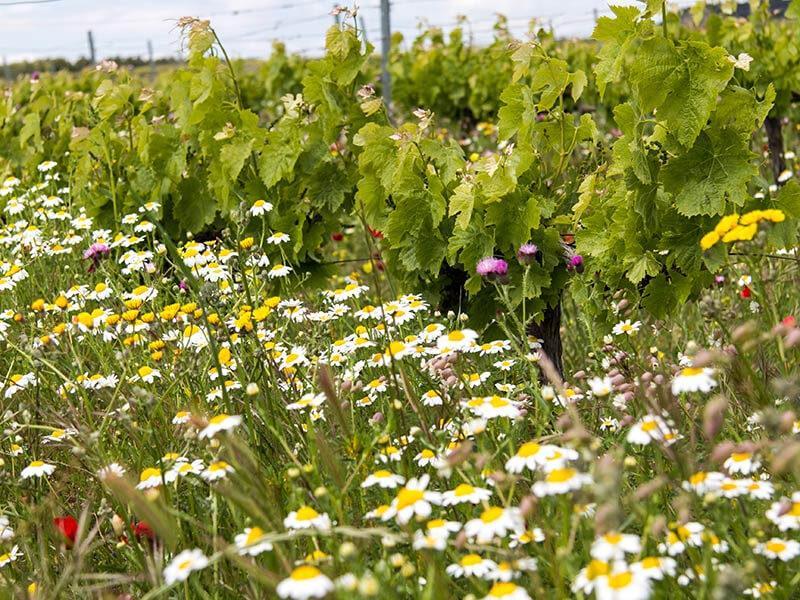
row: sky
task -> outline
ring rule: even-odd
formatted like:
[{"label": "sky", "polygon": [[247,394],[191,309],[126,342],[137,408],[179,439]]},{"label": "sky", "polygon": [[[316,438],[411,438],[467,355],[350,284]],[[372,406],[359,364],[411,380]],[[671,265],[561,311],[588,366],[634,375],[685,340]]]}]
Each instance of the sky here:
[{"label": "sky", "polygon": [[[282,39],[290,50],[313,56],[321,53],[325,30],[334,22],[330,12],[335,0],[0,0],[0,60],[11,62],[33,58],[62,57],[73,59],[88,55],[87,31],[93,31],[97,60],[110,56],[148,56],[147,43],[152,42],[155,57],[177,56],[181,50],[175,21],[182,16],[196,16],[210,19],[230,54],[237,57],[263,57],[268,55],[273,40]],[[596,10],[599,15],[608,14],[608,0],[393,0],[391,8],[392,31],[399,30],[408,38],[413,37],[421,22],[451,30],[459,14],[467,16],[471,24],[474,40],[478,43],[490,41],[496,13],[508,17],[511,30],[521,36],[533,16],[552,26],[559,36],[585,36],[591,34]],[[380,42],[380,0],[360,0],[359,4],[368,39],[377,46]],[[616,4],[634,3],[634,0],[615,0]]]}]

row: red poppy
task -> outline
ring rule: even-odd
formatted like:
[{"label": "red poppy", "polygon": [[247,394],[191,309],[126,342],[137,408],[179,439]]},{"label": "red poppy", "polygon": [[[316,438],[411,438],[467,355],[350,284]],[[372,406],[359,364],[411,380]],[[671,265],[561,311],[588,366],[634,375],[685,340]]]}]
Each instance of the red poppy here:
[{"label": "red poppy", "polygon": [[744,286],[740,292],[740,296],[745,299],[750,298],[751,296],[751,291],[749,287],[748,286]]},{"label": "red poppy", "polygon": [[335,232],[331,234],[331,238],[332,240],[337,242],[342,241],[344,236],[342,232]]},{"label": "red poppy", "polygon": [[74,544],[78,528],[78,523],[74,517],[68,515],[63,517],[57,517],[53,519],[53,524],[66,539],[70,545]]},{"label": "red poppy", "polygon": [[382,232],[379,230],[374,229],[368,226],[368,230],[369,230],[371,236],[375,239],[383,239],[384,236]]},{"label": "red poppy", "polygon": [[794,316],[790,315],[782,319],[782,323],[788,327],[794,327],[796,324],[796,320]]},{"label": "red poppy", "polygon": [[132,525],[133,532],[136,538],[139,539],[142,537],[145,537],[151,540],[155,539],[155,534],[149,525],[144,521],[139,521]]}]

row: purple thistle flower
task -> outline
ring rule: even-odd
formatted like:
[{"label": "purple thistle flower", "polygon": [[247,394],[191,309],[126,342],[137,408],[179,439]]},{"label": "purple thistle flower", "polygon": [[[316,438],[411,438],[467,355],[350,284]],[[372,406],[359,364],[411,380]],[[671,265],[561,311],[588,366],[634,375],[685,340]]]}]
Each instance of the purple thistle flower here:
[{"label": "purple thistle flower", "polygon": [[96,260],[106,255],[110,252],[110,248],[106,244],[100,243],[93,243],[83,254],[83,259],[89,259]]},{"label": "purple thistle flower", "polygon": [[110,248],[108,245],[101,243],[93,243],[83,254],[83,259],[92,261],[92,263],[88,269],[89,272],[93,272],[101,259],[110,253]]},{"label": "purple thistle flower", "polygon": [[508,263],[503,259],[492,257],[486,257],[477,262],[476,269],[476,273],[481,276],[489,280],[493,280],[502,279],[506,277],[508,273]]},{"label": "purple thistle flower", "polygon": [[179,289],[183,292],[189,291],[189,287],[185,279],[181,279],[178,285]]},{"label": "purple thistle flower", "polygon": [[574,270],[579,273],[584,273],[584,261],[582,256],[578,254],[571,256],[566,268],[570,271]]},{"label": "purple thistle flower", "polygon": [[516,255],[519,262],[525,266],[532,264],[537,258],[539,251],[538,247],[532,243],[527,243],[520,246]]}]

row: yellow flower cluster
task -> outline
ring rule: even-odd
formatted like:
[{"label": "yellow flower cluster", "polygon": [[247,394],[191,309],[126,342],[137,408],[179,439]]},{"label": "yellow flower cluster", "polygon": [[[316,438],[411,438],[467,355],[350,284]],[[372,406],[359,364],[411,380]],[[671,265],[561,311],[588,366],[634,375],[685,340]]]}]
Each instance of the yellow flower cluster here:
[{"label": "yellow flower cluster", "polygon": [[785,214],[780,209],[766,209],[764,210],[753,210],[741,216],[736,213],[725,216],[721,219],[713,230],[704,235],[700,242],[701,247],[703,251],[708,250],[720,241],[724,243],[732,243],[738,241],[747,241],[752,239],[756,234],[759,222],[766,221],[777,223],[785,221]]}]

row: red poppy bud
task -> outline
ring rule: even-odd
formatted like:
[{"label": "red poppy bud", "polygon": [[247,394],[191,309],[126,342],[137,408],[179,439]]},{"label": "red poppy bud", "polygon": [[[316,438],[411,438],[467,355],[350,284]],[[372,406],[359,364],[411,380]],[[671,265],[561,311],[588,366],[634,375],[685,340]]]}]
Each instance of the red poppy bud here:
[{"label": "red poppy bud", "polygon": [[368,227],[369,232],[371,236],[375,239],[383,239],[384,236],[382,232],[379,230],[374,229],[370,227]]},{"label": "red poppy bud", "polygon": [[751,291],[749,287],[748,286],[744,286],[740,292],[740,296],[745,299],[750,298],[751,296]]},{"label": "red poppy bud", "polygon": [[53,524],[69,543],[69,547],[74,544],[78,528],[78,522],[71,516],[66,516],[64,517],[57,517],[53,519]]},{"label": "red poppy bud", "polygon": [[344,236],[342,232],[335,232],[331,234],[331,239],[336,242],[342,241]]}]

